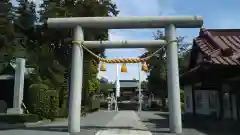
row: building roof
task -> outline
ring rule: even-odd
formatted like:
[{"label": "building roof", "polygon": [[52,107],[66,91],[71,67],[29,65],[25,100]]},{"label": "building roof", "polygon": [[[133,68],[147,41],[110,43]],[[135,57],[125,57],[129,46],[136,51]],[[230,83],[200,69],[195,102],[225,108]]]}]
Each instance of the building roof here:
[{"label": "building roof", "polygon": [[208,56],[205,60],[209,62],[214,64],[229,65],[240,65],[240,29],[201,29],[198,37],[194,39],[194,43],[198,46],[203,53]]},{"label": "building roof", "polygon": [[[134,88],[138,87],[138,83],[139,85],[138,80],[119,80],[120,84],[120,87],[125,88]],[[115,81],[115,83],[116,83],[116,82]]]},{"label": "building roof", "polygon": [[[188,60],[188,71],[180,75],[180,79],[182,84],[193,82],[197,82],[203,78],[210,78],[213,76],[218,76],[218,78],[222,77],[224,78],[228,77],[233,76],[240,73],[240,36],[240,29],[206,29],[202,28],[200,31],[199,36],[194,39],[192,48],[191,53],[187,59],[186,57],[186,63]],[[234,73],[228,72],[222,72],[225,71],[231,71]]]}]

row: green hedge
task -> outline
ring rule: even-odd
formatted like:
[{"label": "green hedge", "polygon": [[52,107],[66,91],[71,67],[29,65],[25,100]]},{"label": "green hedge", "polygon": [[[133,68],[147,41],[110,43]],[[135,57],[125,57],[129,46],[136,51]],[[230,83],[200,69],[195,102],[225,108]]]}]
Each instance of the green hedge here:
[{"label": "green hedge", "polygon": [[[38,116],[42,119],[47,118],[53,120],[55,119],[53,118],[66,117],[68,116],[68,100],[67,96],[63,96],[67,93],[65,91],[63,95],[63,93],[60,89],[60,91],[54,90],[49,90],[48,86],[47,86],[43,84],[33,84],[29,87],[28,94],[29,99],[28,108],[29,112],[35,114],[40,115]],[[95,97],[90,99],[89,104],[82,108],[82,113],[83,115],[88,112],[93,112],[98,110],[99,108],[100,110],[100,103],[99,99]],[[61,106],[59,102],[59,101],[61,100]]]},{"label": "green hedge", "polygon": [[59,108],[59,109],[58,113],[56,117],[60,118],[64,118],[68,116],[68,108],[62,107],[64,108]]},{"label": "green hedge", "polygon": [[[41,119],[45,118],[52,119],[52,120],[57,117],[66,117],[67,115],[67,107],[66,105],[61,108],[59,108],[59,92],[55,90],[49,90],[47,86],[43,84],[34,84],[29,87],[29,95],[32,95],[30,96],[29,96],[31,104],[29,104],[29,111],[32,113],[39,115]],[[67,103],[65,102],[64,102],[65,104]]]},{"label": "green hedge", "polygon": [[35,114],[22,114],[20,115],[0,115],[0,122],[11,123],[9,124],[18,123],[31,122],[35,122],[39,121],[39,116]]}]

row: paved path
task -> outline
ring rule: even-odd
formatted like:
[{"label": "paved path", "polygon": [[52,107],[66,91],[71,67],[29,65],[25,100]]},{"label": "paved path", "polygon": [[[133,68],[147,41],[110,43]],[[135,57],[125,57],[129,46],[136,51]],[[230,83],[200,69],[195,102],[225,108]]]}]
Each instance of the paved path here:
[{"label": "paved path", "polygon": [[[84,118],[82,118],[81,123],[81,131],[78,135],[151,135],[151,131],[150,133],[147,128],[140,120],[139,116],[133,111],[125,111],[113,112],[103,111],[99,111],[88,115]],[[68,135],[68,129],[67,127],[68,123],[66,119],[65,121],[57,122],[52,123],[39,126],[30,126],[26,128],[18,129],[14,129],[4,130],[0,131],[0,135]]]},{"label": "paved path", "polygon": [[133,111],[120,111],[106,126],[108,129],[98,131],[96,134],[97,135],[152,135],[151,132],[149,132],[147,128],[140,120],[139,116]]},{"label": "paved path", "polygon": [[[88,115],[84,118],[82,118],[81,123],[81,132],[75,135],[176,135],[169,133],[168,113],[160,112],[150,112],[142,111],[144,112],[124,111],[114,112],[102,111],[98,111]],[[26,128],[18,129],[0,130],[0,135],[69,135],[67,126],[68,124],[67,120],[59,122],[56,122],[39,126],[30,126]],[[239,135],[239,133],[235,134],[228,132],[224,132],[213,130],[205,130],[193,127],[194,124],[188,125],[183,123],[183,135]],[[194,123],[196,121],[190,121]]]},{"label": "paved path", "polygon": [[[26,128],[20,129],[0,130],[0,135],[68,135],[67,125],[68,125],[67,119],[66,121],[56,122],[49,124],[38,126],[31,126]],[[77,134],[80,135],[95,135],[96,132],[101,129],[115,116],[116,112],[99,111],[91,114],[89,114],[84,118],[82,118],[81,125],[81,133]]]}]

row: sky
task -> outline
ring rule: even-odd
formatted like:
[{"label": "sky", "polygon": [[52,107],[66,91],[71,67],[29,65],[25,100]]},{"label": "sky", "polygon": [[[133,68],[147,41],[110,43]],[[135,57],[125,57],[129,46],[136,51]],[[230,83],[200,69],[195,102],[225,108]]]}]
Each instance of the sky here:
[{"label": "sky", "polygon": [[[203,16],[204,20],[204,28],[211,29],[240,29],[240,7],[239,9],[240,1],[238,0],[113,0],[116,4],[118,9],[120,12],[118,16],[167,16],[196,15]],[[134,29],[136,30],[126,29],[123,30],[110,30],[109,32],[110,40],[154,40],[153,35],[158,29]],[[104,54],[109,58],[132,58],[140,56],[146,50],[139,48],[141,49],[107,49]],[[138,68],[137,64],[127,64],[128,73],[119,73],[120,80],[130,80],[134,78],[139,79]],[[187,29],[181,28],[183,29],[177,29],[177,35],[181,36],[185,36],[185,42],[191,42],[194,37],[198,36],[199,28],[192,29],[186,28]],[[107,72],[99,72],[99,76],[103,76],[108,79],[112,81],[116,79],[116,64],[107,64]],[[143,72],[141,72],[141,79],[145,79],[147,75]],[[40,3],[40,0],[35,0],[35,2]]]}]

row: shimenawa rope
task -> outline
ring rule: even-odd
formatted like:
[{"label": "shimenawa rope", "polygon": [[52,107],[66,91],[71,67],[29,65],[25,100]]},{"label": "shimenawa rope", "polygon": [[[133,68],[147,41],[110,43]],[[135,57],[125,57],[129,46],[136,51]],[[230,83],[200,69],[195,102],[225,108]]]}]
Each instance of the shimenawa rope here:
[{"label": "shimenawa rope", "polygon": [[[100,61],[107,63],[138,63],[142,62],[141,63],[145,62],[155,55],[156,54],[161,50],[162,50],[164,46],[163,46],[150,55],[144,58],[123,58],[119,59],[117,58],[107,59],[100,56],[99,56],[93,52],[85,46],[84,45],[84,41],[72,41],[72,43],[81,45],[82,47],[83,48],[97,59]],[[176,41],[171,41],[174,42]]]}]

